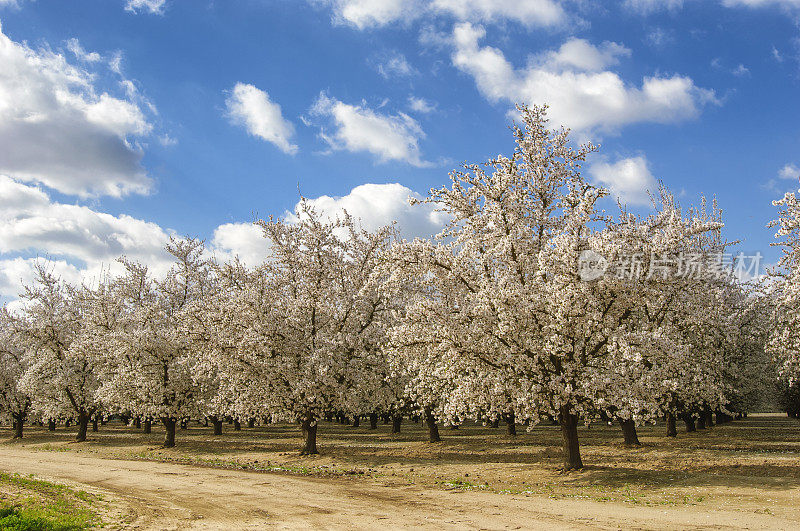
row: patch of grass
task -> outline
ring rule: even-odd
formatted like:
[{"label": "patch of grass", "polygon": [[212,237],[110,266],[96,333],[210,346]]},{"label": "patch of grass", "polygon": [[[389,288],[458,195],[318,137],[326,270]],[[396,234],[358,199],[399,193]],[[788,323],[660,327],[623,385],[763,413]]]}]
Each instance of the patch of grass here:
[{"label": "patch of grass", "polygon": [[98,499],[85,491],[73,489],[69,487],[15,474],[0,473],[0,528],[21,531],[68,531],[85,529],[102,525],[102,521],[90,506]]}]

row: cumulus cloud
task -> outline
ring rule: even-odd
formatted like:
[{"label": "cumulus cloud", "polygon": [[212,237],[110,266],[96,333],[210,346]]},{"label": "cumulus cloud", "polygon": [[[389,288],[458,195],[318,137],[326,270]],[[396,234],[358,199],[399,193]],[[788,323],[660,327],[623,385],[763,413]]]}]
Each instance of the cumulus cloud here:
[{"label": "cumulus cloud", "polygon": [[[97,74],[69,63],[65,57],[46,48],[36,50],[8,38],[0,29],[0,154],[0,172],[26,182],[40,183],[64,193],[79,196],[102,195],[121,196],[132,193],[147,193],[153,184],[140,163],[143,153],[130,139],[150,134],[152,127],[145,114],[153,108],[138,96],[127,91],[125,97],[117,97],[96,89]],[[74,52],[84,54],[82,61],[96,62],[95,55],[85,52],[75,40],[67,44]]]},{"label": "cumulus cloud", "polygon": [[319,134],[332,150],[344,150],[352,152],[367,152],[376,156],[380,162],[398,160],[419,167],[431,165],[422,159],[418,142],[426,136],[417,121],[401,112],[395,115],[378,113],[368,108],[364,102],[359,105],[350,105],[329,97],[322,92],[310,111],[311,116],[326,119],[333,131],[327,133],[324,126]]},{"label": "cumulus cloud", "polygon": [[298,150],[298,146],[290,142],[296,131],[292,123],[283,118],[280,105],[272,101],[267,93],[250,84],[237,83],[226,101],[227,113],[232,123],[243,126],[249,133],[275,145],[284,152],[288,154],[295,154]]},{"label": "cumulus cloud", "polygon": [[[446,215],[436,211],[434,206],[429,204],[413,205],[409,203],[409,198],[422,199],[421,195],[398,183],[377,184],[367,183],[353,188],[347,195],[340,197],[322,196],[307,200],[319,213],[332,219],[346,211],[355,219],[359,221],[364,229],[373,231],[395,222],[401,237],[409,239],[417,237],[429,237],[441,231],[447,220]],[[286,219],[290,221],[297,219],[294,213],[286,213]]]},{"label": "cumulus cloud", "polygon": [[[398,183],[377,184],[367,183],[353,188],[346,196],[336,197],[324,195],[316,198],[307,198],[307,202],[312,205],[317,212],[327,219],[334,219],[345,211],[361,224],[364,229],[373,231],[396,222],[396,227],[401,237],[408,239],[419,237],[428,238],[440,232],[447,221],[446,215],[436,211],[434,206],[426,204],[410,205],[409,198],[422,199],[420,194]],[[245,265],[252,267],[260,264],[269,258],[270,248],[261,228],[253,223],[229,223],[219,226],[214,232],[210,247],[216,258],[222,262],[238,257]],[[291,222],[298,222],[297,214],[298,202],[291,211],[284,212],[284,220]]]},{"label": "cumulus cloud", "polygon": [[592,164],[589,168],[589,173],[595,183],[611,190],[612,194],[622,202],[629,205],[649,205],[651,201],[648,192],[653,193],[657,192],[658,184],[655,178],[649,170],[648,163],[644,156],[621,159],[613,163],[605,162],[599,162]]},{"label": "cumulus cloud", "polygon": [[695,117],[704,103],[716,101],[712,91],[696,87],[690,78],[678,75],[645,77],[640,87],[632,86],[623,81],[617,73],[603,69],[631,52],[618,43],[606,43],[596,46],[577,38],[568,41],[556,51],[541,54],[523,68],[516,69],[498,48],[478,45],[485,34],[485,29],[464,22],[454,27],[452,64],[473,77],[480,92],[492,102],[550,104],[550,117],[557,124],[562,124],[577,130],[614,132],[628,124],[640,122],[672,122]]},{"label": "cumulus cloud", "polygon": [[151,14],[163,14],[166,2],[166,0],[127,0],[125,7],[125,10],[133,13],[141,13],[143,12]]},{"label": "cumulus cloud", "polygon": [[155,272],[164,272],[170,261],[163,248],[171,234],[158,225],[125,215],[115,216],[86,207],[55,202],[41,188],[18,182],[5,175],[0,175],[0,197],[4,198],[0,206],[0,260],[4,277],[0,282],[2,296],[13,297],[19,290],[19,278],[25,279],[36,262],[29,255],[35,255],[54,260],[59,270],[72,272],[73,276],[98,278],[105,269],[109,268],[113,271],[120,266],[114,262],[119,256],[124,255],[153,267]]},{"label": "cumulus cloud", "polygon": [[261,228],[253,223],[227,223],[220,226],[214,231],[210,247],[217,260],[224,262],[229,261],[237,257],[248,267],[254,267],[264,262],[269,257],[269,246]]},{"label": "cumulus cloud", "polygon": [[406,23],[419,18],[430,19],[434,17],[485,23],[512,21],[531,27],[543,27],[563,24],[567,17],[559,2],[552,0],[381,0],[309,0],[315,3],[320,3],[330,6],[333,11],[333,18],[336,23],[351,25],[359,29],[379,27],[394,23]]}]

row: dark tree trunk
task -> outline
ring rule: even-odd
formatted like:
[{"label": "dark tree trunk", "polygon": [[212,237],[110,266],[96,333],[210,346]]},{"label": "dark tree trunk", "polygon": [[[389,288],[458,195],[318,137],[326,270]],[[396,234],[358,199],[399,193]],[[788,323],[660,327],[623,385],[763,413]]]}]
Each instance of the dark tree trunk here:
[{"label": "dark tree trunk", "polygon": [[577,470],[583,468],[580,452],[577,427],[578,425],[578,417],[570,412],[568,407],[562,407],[559,416],[558,421],[561,428],[563,445],[564,459],[564,470]]},{"label": "dark tree trunk", "polygon": [[165,428],[165,441],[163,447],[166,448],[171,448],[175,446],[176,420],[168,417],[162,417],[162,422]]},{"label": "dark tree trunk", "polygon": [[241,424],[238,419],[234,419],[233,422],[233,426],[235,431],[240,431],[241,429]]},{"label": "dark tree trunk", "polygon": [[696,431],[696,427],[694,419],[690,414],[684,414],[683,416],[683,420],[686,426],[686,431],[687,433],[694,432]]},{"label": "dark tree trunk", "polygon": [[627,446],[640,446],[641,444],[638,439],[635,423],[632,419],[619,419],[619,422],[622,429],[624,440],[624,444]]},{"label": "dark tree trunk", "polygon": [[247,427],[250,428],[255,428],[255,420],[254,418],[250,418],[247,422]]},{"label": "dark tree trunk", "polygon": [[500,419],[499,416],[492,420],[491,425],[492,428],[495,429],[499,428]]},{"label": "dark tree trunk", "polygon": [[89,421],[90,420],[89,416],[85,411],[80,411],[78,419],[78,431],[76,437],[76,442],[83,442],[86,440]]},{"label": "dark tree trunk", "polygon": [[512,436],[516,436],[517,434],[516,429],[515,414],[512,412],[505,415],[505,421],[507,425],[507,435]]},{"label": "dark tree trunk", "polygon": [[209,421],[213,424],[213,434],[216,435],[222,435],[222,420],[217,418],[216,416],[210,416],[208,417]]},{"label": "dark tree trunk", "polygon": [[134,420],[134,426],[136,429],[140,429],[141,427],[141,419],[140,417],[136,417]]},{"label": "dark tree trunk", "polygon": [[706,426],[710,428],[714,426],[713,415],[712,411],[709,409],[705,411],[705,422]]},{"label": "dark tree trunk", "polygon": [[676,423],[676,419],[674,414],[670,412],[666,414],[666,435],[669,437],[676,437],[677,435]]},{"label": "dark tree trunk", "polygon": [[383,414],[381,417],[382,422],[384,425],[388,425],[391,419],[389,414]]},{"label": "dark tree trunk", "polygon": [[317,424],[316,420],[313,416],[309,415],[301,420],[301,428],[304,439],[304,446],[300,453],[302,455],[313,455],[318,454],[316,442],[317,434]]},{"label": "dark tree trunk", "polygon": [[358,415],[354,415],[353,417],[353,421],[352,426],[356,428],[360,426],[360,416]]},{"label": "dark tree trunk", "polygon": [[697,419],[696,422],[696,427],[698,430],[707,428],[706,427],[705,422],[705,416],[702,412]]},{"label": "dark tree trunk", "polygon": [[15,439],[19,438],[19,439],[23,438],[23,434],[24,416],[23,414],[13,414],[13,438]]},{"label": "dark tree trunk", "polygon": [[56,421],[51,419],[48,422],[48,431],[50,431],[52,432],[56,431]]},{"label": "dark tree trunk", "polygon": [[392,419],[392,429],[391,433],[393,434],[397,434],[401,432],[401,428],[402,420],[403,419],[402,415],[395,415]]},{"label": "dark tree trunk", "polygon": [[378,417],[377,413],[372,413],[369,415],[370,429],[373,430],[377,429],[378,425]]},{"label": "dark tree trunk", "polygon": [[151,419],[149,418],[145,418],[143,422],[143,433],[146,434],[151,434],[152,430],[152,426]]},{"label": "dark tree trunk", "polygon": [[433,443],[441,441],[437,424],[432,412],[431,408],[425,408],[424,412],[425,422],[428,428],[429,434],[429,442]]},{"label": "dark tree trunk", "polygon": [[96,415],[92,420],[92,432],[98,432],[98,429],[99,419]]}]

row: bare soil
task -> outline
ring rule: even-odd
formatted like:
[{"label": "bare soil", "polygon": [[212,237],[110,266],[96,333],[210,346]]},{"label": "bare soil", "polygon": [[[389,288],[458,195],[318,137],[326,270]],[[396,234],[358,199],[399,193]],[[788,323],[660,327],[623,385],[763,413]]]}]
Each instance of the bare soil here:
[{"label": "bare soil", "polygon": [[299,428],[291,425],[274,425],[237,431],[226,425],[222,437],[196,425],[178,432],[176,449],[160,449],[163,432],[144,435],[130,426],[106,425],[85,443],[71,443],[72,431],[29,429],[24,440],[0,443],[0,469],[82,486],[123,508],[117,527],[148,529],[338,528],[411,527],[505,529],[510,528],[591,529],[800,529],[800,422],[777,415],[753,415],[745,419],[668,439],[661,425],[639,429],[642,448],[624,448],[618,427],[594,426],[580,430],[585,470],[567,474],[558,473],[560,436],[556,427],[540,426],[511,438],[504,430],[468,424],[456,430],[442,428],[442,443],[427,444],[423,427],[405,421],[402,435],[392,436],[388,426],[380,425],[378,431],[321,422],[319,436],[320,456],[299,457]]}]

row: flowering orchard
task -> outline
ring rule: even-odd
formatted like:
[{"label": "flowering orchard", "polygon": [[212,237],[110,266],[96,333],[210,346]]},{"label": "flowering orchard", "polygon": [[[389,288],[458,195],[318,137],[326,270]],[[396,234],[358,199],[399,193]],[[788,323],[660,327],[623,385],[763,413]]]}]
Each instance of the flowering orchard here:
[{"label": "flowering orchard", "polygon": [[763,393],[781,380],[789,393],[800,375],[798,304],[800,297],[800,207],[791,193],[780,202],[779,234],[787,251],[771,283],[742,283],[734,272],[754,273],[753,265],[732,254],[718,206],[703,201],[697,208],[684,208],[665,187],[654,194],[651,214],[638,216],[621,205],[613,216],[599,206],[608,191],[587,181],[580,171],[595,145],[574,146],[566,130],[548,130],[545,108],[519,106],[521,124],[513,129],[514,152],[450,173],[451,184],[433,190],[423,201],[447,215],[448,223],[436,238],[401,242],[392,226],[369,233],[346,213],[330,219],[303,200],[291,220],[259,220],[271,258],[258,267],[214,261],[201,240],[173,239],[167,247],[175,262],[165,276],[154,276],[146,265],[120,258],[126,273],[101,280],[96,287],[71,286],[40,267],[37,280],[22,293],[22,311],[0,313],[0,405],[21,438],[23,421],[77,421],[79,441],[86,439],[88,422],[115,415],[165,427],[165,447],[176,445],[176,423],[208,418],[219,434],[224,418],[249,425],[284,420],[298,423],[304,438],[303,454],[316,454],[319,420],[338,418],[392,418],[395,433],[407,417],[424,420],[433,442],[440,440],[438,427],[471,420],[507,423],[509,431],[543,422],[558,424],[562,433],[564,469],[582,468],[577,427],[594,422],[617,423],[626,444],[638,444],[636,425],[665,419],[667,436],[676,436],[676,420],[685,422],[687,430],[747,413]]}]

